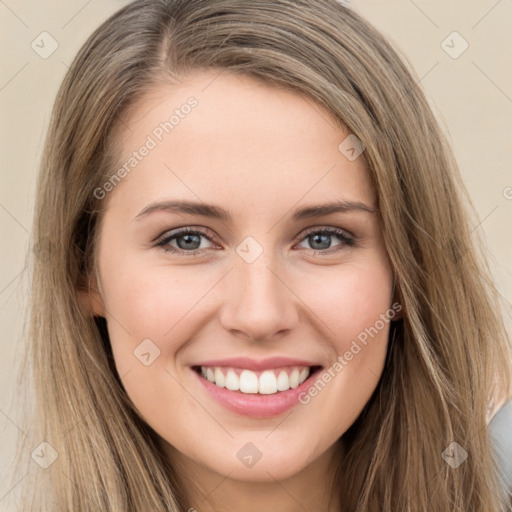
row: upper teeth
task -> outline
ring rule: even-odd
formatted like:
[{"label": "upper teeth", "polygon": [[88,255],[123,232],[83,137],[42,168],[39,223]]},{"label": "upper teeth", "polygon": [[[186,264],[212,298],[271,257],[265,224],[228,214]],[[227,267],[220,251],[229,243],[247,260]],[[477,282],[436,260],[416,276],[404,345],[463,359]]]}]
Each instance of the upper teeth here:
[{"label": "upper teeth", "polygon": [[291,388],[295,388],[306,380],[310,372],[310,367],[291,367],[279,369],[267,370],[260,373],[245,369],[226,368],[216,367],[207,367],[201,366],[201,374],[211,382],[220,387],[224,387],[233,391],[238,390],[244,393],[274,394],[280,391],[285,391]]}]

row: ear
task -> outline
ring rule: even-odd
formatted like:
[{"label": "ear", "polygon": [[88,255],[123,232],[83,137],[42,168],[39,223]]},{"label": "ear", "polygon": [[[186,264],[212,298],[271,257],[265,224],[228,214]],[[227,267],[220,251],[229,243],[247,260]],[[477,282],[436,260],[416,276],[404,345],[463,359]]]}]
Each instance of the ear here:
[{"label": "ear", "polygon": [[87,316],[105,317],[105,307],[96,276],[95,272],[93,272],[83,285],[78,290],[78,298],[83,310]]}]

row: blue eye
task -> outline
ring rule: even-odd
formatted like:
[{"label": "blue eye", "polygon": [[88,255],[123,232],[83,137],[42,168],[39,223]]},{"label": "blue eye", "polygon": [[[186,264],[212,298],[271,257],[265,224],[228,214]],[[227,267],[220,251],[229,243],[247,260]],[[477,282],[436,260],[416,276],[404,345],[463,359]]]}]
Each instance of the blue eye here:
[{"label": "blue eye", "polygon": [[[189,228],[181,228],[167,234],[157,242],[157,246],[162,248],[166,252],[171,252],[188,256],[198,256],[202,255],[206,248],[201,246],[201,242],[203,238],[211,241],[213,237],[213,233]],[[300,240],[308,241],[312,246],[312,250],[316,253],[331,253],[349,247],[356,245],[356,241],[354,237],[344,230],[337,228],[330,228],[320,229],[316,228],[306,233]],[[340,243],[333,247],[330,238],[337,237]],[[171,245],[174,241],[178,247]]]},{"label": "blue eye", "polygon": [[[201,231],[188,228],[180,228],[159,241],[156,245],[162,247],[165,252],[181,253],[188,256],[201,255],[204,249],[205,248],[201,248],[201,238],[209,239],[209,236]],[[169,243],[176,241],[178,247],[174,247]]]},{"label": "blue eye", "polygon": [[[355,245],[355,239],[347,232],[341,229],[335,228],[328,228],[319,230],[315,228],[314,230],[308,232],[303,240],[307,240],[311,244],[314,251],[325,252],[331,252],[340,250],[347,246],[351,247]],[[328,240],[334,237],[337,237],[340,242],[337,246],[331,247],[332,243]]]}]

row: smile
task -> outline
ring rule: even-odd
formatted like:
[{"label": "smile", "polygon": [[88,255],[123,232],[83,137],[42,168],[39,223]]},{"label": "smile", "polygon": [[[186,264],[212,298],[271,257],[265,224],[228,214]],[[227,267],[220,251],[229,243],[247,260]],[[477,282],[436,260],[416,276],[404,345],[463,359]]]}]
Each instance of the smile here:
[{"label": "smile", "polygon": [[231,391],[238,391],[249,394],[274,394],[296,388],[301,384],[309,377],[312,367],[303,366],[287,367],[271,369],[263,371],[255,371],[239,368],[211,367],[200,366],[200,372],[202,376],[219,387],[227,389]]},{"label": "smile", "polygon": [[314,382],[323,367],[319,365],[307,365],[303,362],[287,360],[276,358],[273,362],[269,361],[263,364],[256,364],[245,359],[206,363],[190,367],[209,397],[220,405],[234,413],[252,418],[269,418],[283,413],[300,404],[299,396],[307,391]]}]

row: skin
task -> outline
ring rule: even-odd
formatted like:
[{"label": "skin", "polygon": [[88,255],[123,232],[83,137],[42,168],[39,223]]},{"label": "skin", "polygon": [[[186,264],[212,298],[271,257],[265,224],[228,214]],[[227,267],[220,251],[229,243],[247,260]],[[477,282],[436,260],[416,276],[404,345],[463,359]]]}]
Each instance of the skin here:
[{"label": "skin", "polygon": [[[117,369],[129,396],[146,421],[160,435],[163,450],[179,469],[189,506],[199,511],[340,511],[342,499],[329,489],[337,440],[352,425],[375,390],[384,366],[389,330],[389,323],[309,402],[270,419],[250,418],[231,412],[210,397],[190,367],[201,360],[242,356],[258,359],[274,356],[296,357],[317,362],[327,369],[350,348],[352,341],[392,306],[393,278],[376,213],[357,211],[341,212],[295,222],[290,217],[295,209],[337,200],[357,201],[374,208],[376,199],[362,157],[350,162],[337,148],[350,132],[339,129],[323,107],[298,93],[263,85],[251,78],[227,73],[195,72],[177,84],[152,89],[125,117],[126,126],[118,135],[121,162],[125,161],[172,111],[194,96],[199,104],[105,197],[100,229],[92,296],[93,314],[106,317]],[[216,204],[233,214],[230,221],[162,210],[134,219],[150,203],[174,198]],[[165,251],[153,241],[159,236],[185,226],[211,231],[187,252],[202,253],[195,257]],[[304,233],[309,228],[332,228],[341,228],[355,236],[358,243],[351,247],[332,234],[318,244]],[[161,352],[150,366],[144,366],[133,354],[143,339],[150,339]],[[235,250],[250,235],[264,252],[249,264]],[[236,455],[247,442],[253,443],[263,455],[253,467],[245,467]],[[185,247],[183,238],[169,242],[174,248]]]}]

